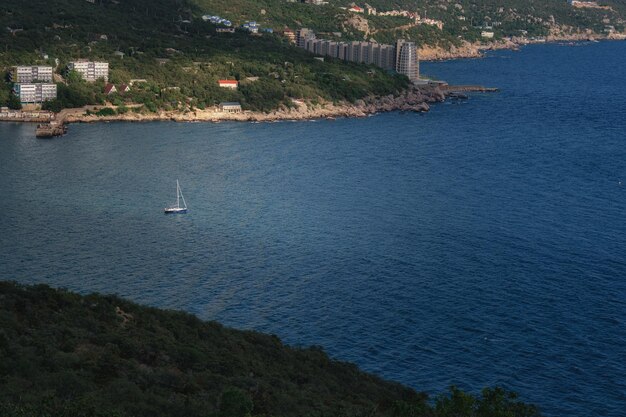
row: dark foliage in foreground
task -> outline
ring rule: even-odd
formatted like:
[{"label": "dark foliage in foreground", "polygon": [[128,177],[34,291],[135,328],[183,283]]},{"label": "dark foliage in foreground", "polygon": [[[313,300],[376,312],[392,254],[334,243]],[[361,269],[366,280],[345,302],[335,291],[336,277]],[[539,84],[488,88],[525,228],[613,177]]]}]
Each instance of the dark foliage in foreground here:
[{"label": "dark foliage in foreground", "polygon": [[90,295],[84,296],[42,285],[29,287],[0,281],[0,415],[4,417],[50,417],[207,416],[240,417],[252,415],[277,416],[382,416],[396,417],[429,416],[533,417],[540,415],[534,407],[518,402],[514,395],[498,388],[484,390],[481,397],[474,397],[455,388],[430,403],[425,395],[403,386],[360,371],[354,365],[332,360],[318,347],[299,349],[283,345],[277,337],[254,332],[229,329],[214,322],[204,322],[187,313],[144,307],[113,296]]}]

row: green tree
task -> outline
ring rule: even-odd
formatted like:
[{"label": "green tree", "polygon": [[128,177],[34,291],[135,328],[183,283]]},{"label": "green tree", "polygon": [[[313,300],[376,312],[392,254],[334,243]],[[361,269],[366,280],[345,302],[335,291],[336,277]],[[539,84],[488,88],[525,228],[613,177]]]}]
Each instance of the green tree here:
[{"label": "green tree", "polygon": [[22,109],[22,106],[17,96],[16,95],[11,93],[8,99],[7,106],[11,109],[17,110]]},{"label": "green tree", "polygon": [[249,396],[241,390],[234,388],[223,391],[220,401],[219,410],[219,417],[246,417],[250,416],[253,408],[253,403]]},{"label": "green tree", "polygon": [[460,417],[458,416],[470,417],[475,416],[475,409],[476,401],[474,397],[468,394],[463,392],[456,387],[451,386],[449,395],[442,395],[438,397],[435,403],[435,409],[437,417]]},{"label": "green tree", "polygon": [[67,74],[66,77],[66,81],[68,85],[76,84],[85,83],[80,73],[74,70],[70,70]]}]

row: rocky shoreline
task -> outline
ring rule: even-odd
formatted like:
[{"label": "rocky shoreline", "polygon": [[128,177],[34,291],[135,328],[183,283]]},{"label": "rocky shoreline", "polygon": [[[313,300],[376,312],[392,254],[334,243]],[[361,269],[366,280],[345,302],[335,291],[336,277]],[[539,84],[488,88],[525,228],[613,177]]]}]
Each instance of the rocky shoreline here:
[{"label": "rocky shoreline", "polygon": [[304,120],[330,118],[355,117],[365,117],[377,113],[395,111],[405,111],[424,112],[430,110],[430,104],[444,101],[447,95],[440,87],[433,85],[412,87],[397,97],[392,95],[380,97],[370,96],[352,103],[335,104],[331,103],[323,103],[316,105],[303,103],[292,108],[284,108],[269,113],[257,112],[226,113],[211,109],[202,110],[198,109],[183,112],[177,111],[162,111],[154,113],[144,113],[130,112],[108,116],[99,116],[82,111],[70,112],[63,116],[63,123],[87,123],[107,121],[130,121],[135,122],[164,120],[182,122],[209,122],[232,121],[261,122],[271,122],[283,120]]},{"label": "rocky shoreline", "polygon": [[[449,87],[441,87],[437,85],[421,85],[412,87],[398,96],[390,95],[381,97],[369,96],[354,103],[340,103],[324,102],[316,104],[310,103],[299,103],[289,109],[285,107],[268,113],[249,111],[238,113],[219,112],[216,108],[179,111],[159,111],[155,113],[129,111],[122,114],[99,116],[82,109],[66,109],[56,116],[61,123],[90,123],[106,121],[120,121],[137,122],[160,121],[195,122],[219,122],[223,121],[266,122],[365,117],[378,113],[396,111],[427,112],[431,104],[444,101],[447,96],[458,97],[458,92],[469,91],[492,91],[496,90],[478,86]],[[474,43],[467,42],[460,46],[445,50],[441,48],[424,47],[419,50],[423,61],[427,61],[483,57],[486,50],[517,49],[524,45],[535,43],[556,42],[574,42],[594,40],[626,40],[626,34],[616,34],[593,38],[592,33],[579,33],[571,35],[554,34],[541,41],[524,38],[512,38],[504,41],[485,44],[480,42]],[[92,110],[107,106],[92,106]],[[467,87],[472,87],[468,90],[463,89]]]},{"label": "rocky shoreline", "polygon": [[477,58],[483,57],[486,51],[503,49],[516,50],[525,45],[541,43],[570,42],[595,41],[604,40],[626,40],[626,33],[598,34],[591,32],[564,34],[561,32],[553,32],[543,39],[532,39],[521,37],[515,37],[499,41],[486,43],[482,42],[469,42],[465,41],[459,46],[453,46],[449,49],[445,49],[441,47],[424,46],[419,49],[420,61],[435,61],[456,59]]}]

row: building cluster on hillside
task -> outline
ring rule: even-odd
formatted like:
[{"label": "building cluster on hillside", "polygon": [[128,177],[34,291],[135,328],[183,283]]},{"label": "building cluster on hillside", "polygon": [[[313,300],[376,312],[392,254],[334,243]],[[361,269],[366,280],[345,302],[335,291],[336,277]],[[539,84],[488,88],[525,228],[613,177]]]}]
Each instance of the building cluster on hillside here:
[{"label": "building cluster on hillside", "polygon": [[246,22],[243,24],[241,26],[242,29],[246,30],[251,33],[258,33],[260,29],[260,27],[257,23],[256,21],[248,21],[250,22]]},{"label": "building cluster on hillside", "polygon": [[[219,27],[216,29],[218,33],[234,33],[234,28],[232,22],[219,16],[203,15],[202,19],[216,25],[220,25],[225,27]],[[255,21],[247,21],[241,25],[240,28],[251,33],[256,34],[261,31],[269,33],[273,33],[273,29],[269,28],[263,28]]]},{"label": "building cluster on hillside", "polygon": [[231,27],[232,26],[232,22],[219,16],[205,15],[203,15],[202,18],[204,21],[208,21],[214,24],[219,25],[217,24],[222,25],[227,27]]},{"label": "building cluster on hillside", "polygon": [[572,0],[568,0],[568,4],[574,7],[579,8],[585,8],[600,9],[611,10],[611,7],[606,5],[601,5],[596,1],[584,1]]},{"label": "building cluster on hillside", "polygon": [[400,16],[409,18],[414,20],[420,16],[417,12],[412,12],[404,10],[389,10],[391,11],[379,12],[378,13],[379,16]]},{"label": "building cluster on hillside", "polygon": [[10,79],[13,84],[13,92],[22,104],[37,104],[46,101],[56,99],[57,95],[57,86],[53,82],[53,68],[50,66],[14,66],[10,74]]},{"label": "building cluster on hillside", "polygon": [[[52,66],[28,66],[21,65],[13,67],[10,73],[10,80],[13,84],[12,91],[19,100],[22,105],[37,105],[49,100],[53,100],[57,98],[57,86],[54,82],[54,72]],[[97,62],[82,60],[70,62],[66,69],[76,71],[85,81],[92,82],[101,79],[108,81],[109,64],[106,62]]]},{"label": "building cluster on hillside", "polygon": [[419,61],[417,48],[414,42],[408,42],[404,40],[399,40],[393,45],[362,41],[342,42],[320,39],[316,39],[315,33],[309,29],[304,28],[297,31],[296,42],[297,46],[317,55],[327,56],[348,61],[375,65],[383,69],[392,70],[405,75],[412,81],[419,81]]},{"label": "building cluster on hillside", "polygon": [[[435,26],[441,30],[444,25],[443,21],[429,18],[422,18],[418,12],[409,11],[405,10],[389,10],[391,11],[380,12],[376,13],[380,16],[400,16],[408,18],[412,20],[415,24],[422,25],[426,25]],[[465,19],[463,16],[463,20]]]},{"label": "building cluster on hillside", "polygon": [[329,4],[329,2],[325,0],[285,0],[289,3],[302,3],[316,5],[321,6],[319,5],[324,5]]},{"label": "building cluster on hillside", "polygon": [[273,33],[273,29],[271,28],[261,28],[261,26],[255,21],[247,21],[241,25],[240,28],[254,34],[258,34],[261,30],[261,32],[269,33]]},{"label": "building cluster on hillside", "polygon": [[345,7],[339,7],[342,9],[355,13],[360,13],[368,15],[377,15],[377,9],[372,6],[366,3],[365,2],[364,7],[361,7],[354,3],[351,3],[347,8]]},{"label": "building cluster on hillside", "polygon": [[441,30],[443,29],[443,25],[444,25],[442,21],[428,18],[420,18],[417,20],[417,24],[434,26]]}]

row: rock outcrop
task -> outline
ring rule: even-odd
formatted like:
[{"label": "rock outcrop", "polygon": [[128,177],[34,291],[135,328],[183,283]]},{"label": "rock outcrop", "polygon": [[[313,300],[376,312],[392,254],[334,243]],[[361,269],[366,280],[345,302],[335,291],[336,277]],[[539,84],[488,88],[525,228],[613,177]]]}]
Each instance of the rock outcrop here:
[{"label": "rock outcrop", "polygon": [[419,50],[419,54],[420,60],[426,61],[445,60],[463,58],[478,58],[483,56],[483,52],[487,50],[510,49],[517,49],[519,44],[510,40],[499,41],[487,43],[477,42],[471,43],[464,40],[460,46],[452,46],[448,48],[437,46],[423,45]]},{"label": "rock outcrop", "polygon": [[444,60],[464,58],[477,58],[482,57],[485,51],[492,50],[509,49],[516,50],[524,45],[536,43],[553,42],[571,42],[595,40],[626,40],[626,33],[617,32],[613,32],[606,34],[599,34],[589,30],[582,32],[575,32],[573,27],[567,27],[562,26],[551,29],[550,34],[544,38],[532,39],[524,37],[514,37],[492,42],[470,42],[464,41],[458,46],[453,46],[446,48],[440,46],[422,45],[419,50],[419,56],[421,61],[429,61]]}]

